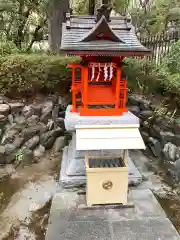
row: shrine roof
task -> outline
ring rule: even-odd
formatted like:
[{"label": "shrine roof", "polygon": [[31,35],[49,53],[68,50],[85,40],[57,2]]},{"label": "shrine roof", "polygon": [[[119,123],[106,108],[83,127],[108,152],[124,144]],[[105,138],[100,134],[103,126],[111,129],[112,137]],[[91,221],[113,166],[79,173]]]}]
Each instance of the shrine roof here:
[{"label": "shrine roof", "polygon": [[[67,19],[66,23],[63,23],[62,30],[62,35],[61,48],[60,50],[70,55],[100,55],[104,56],[141,55],[145,55],[150,54],[150,50],[146,48],[140,43],[135,34],[134,28],[129,20],[125,17],[111,17],[108,21],[107,16],[102,15],[97,21],[97,16],[78,16],[70,15]],[[98,39],[99,34],[103,34],[102,39]]]}]

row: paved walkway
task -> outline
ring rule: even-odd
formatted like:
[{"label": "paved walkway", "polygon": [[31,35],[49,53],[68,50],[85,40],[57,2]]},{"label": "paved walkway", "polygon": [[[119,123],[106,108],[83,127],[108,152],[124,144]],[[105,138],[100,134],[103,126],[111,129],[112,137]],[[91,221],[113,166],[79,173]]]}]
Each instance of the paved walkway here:
[{"label": "paved walkway", "polygon": [[165,213],[156,199],[150,189],[160,192],[162,188],[161,182],[147,167],[149,160],[140,152],[136,151],[132,151],[132,157],[141,173],[146,180],[140,185],[134,189],[130,189],[129,196],[129,200],[130,208],[120,208],[116,206],[102,206],[91,208],[86,208],[86,202],[85,195],[79,193],[77,189],[71,190],[64,190],[60,189],[55,195],[53,199],[48,228],[46,236],[46,240],[180,240],[180,236],[168,218],[167,218]]},{"label": "paved walkway", "polygon": [[158,240],[163,239],[172,240],[176,240],[180,239],[179,235],[172,224],[166,216],[163,210],[150,190],[139,189],[137,190],[131,190],[129,194],[129,202],[134,203],[134,207],[128,208],[116,208],[116,206],[106,207],[98,207],[91,209],[86,208],[85,195],[80,195],[76,192],[61,192],[56,194],[53,200],[46,240],[120,240]]}]

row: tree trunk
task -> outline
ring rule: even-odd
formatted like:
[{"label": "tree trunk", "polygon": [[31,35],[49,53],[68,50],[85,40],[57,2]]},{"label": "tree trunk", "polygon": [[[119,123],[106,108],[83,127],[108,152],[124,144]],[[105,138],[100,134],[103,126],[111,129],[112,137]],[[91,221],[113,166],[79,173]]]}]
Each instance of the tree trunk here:
[{"label": "tree trunk", "polygon": [[69,0],[52,0],[52,3],[49,10],[49,44],[50,48],[53,53],[59,53],[60,45],[61,45],[62,29],[62,23],[63,23],[65,19],[64,18],[66,12],[68,12],[69,8]]},{"label": "tree trunk", "polygon": [[94,15],[95,11],[95,0],[89,0],[89,5],[88,14],[90,15]]}]

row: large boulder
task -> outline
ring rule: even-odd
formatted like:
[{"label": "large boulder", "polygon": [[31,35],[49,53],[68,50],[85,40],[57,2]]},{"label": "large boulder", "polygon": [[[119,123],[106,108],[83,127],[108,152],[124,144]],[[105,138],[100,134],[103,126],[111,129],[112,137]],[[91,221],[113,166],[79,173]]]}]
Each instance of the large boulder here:
[{"label": "large boulder", "polygon": [[61,128],[57,128],[56,130],[52,130],[45,133],[40,136],[40,141],[41,145],[43,145],[46,149],[50,149],[53,145],[57,137],[62,136],[64,132]]}]

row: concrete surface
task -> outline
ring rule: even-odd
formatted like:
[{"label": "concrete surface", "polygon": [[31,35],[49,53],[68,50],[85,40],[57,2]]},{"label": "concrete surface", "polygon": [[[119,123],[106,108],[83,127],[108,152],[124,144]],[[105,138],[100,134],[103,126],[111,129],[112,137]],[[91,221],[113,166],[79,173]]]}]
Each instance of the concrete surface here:
[{"label": "concrete surface", "polygon": [[67,107],[65,117],[65,127],[67,131],[75,131],[75,125],[117,125],[137,125],[138,128],[139,124],[139,120],[135,115],[130,112],[125,113],[121,116],[92,116],[80,116],[79,113],[73,113],[70,111],[71,107],[71,105]]},{"label": "concrete surface", "polygon": [[[65,188],[69,188],[81,186],[85,184],[86,183],[85,168],[84,162],[84,158],[68,158],[68,147],[65,147],[63,151],[63,155],[62,160],[60,174],[60,184]],[[142,177],[139,171],[136,167],[131,158],[127,156],[128,163],[129,167],[129,185],[137,185],[141,183],[142,179]]]},{"label": "concrete surface", "polygon": [[121,240],[176,240],[180,239],[179,235],[172,224],[167,218],[163,210],[150,190],[140,189],[138,190],[130,190],[129,195],[129,201],[134,203],[134,208],[121,208],[117,206],[97,206],[94,208],[86,208],[86,202],[85,195],[81,195],[76,191],[60,190],[60,192],[56,193],[53,199],[48,228],[45,240]]}]

